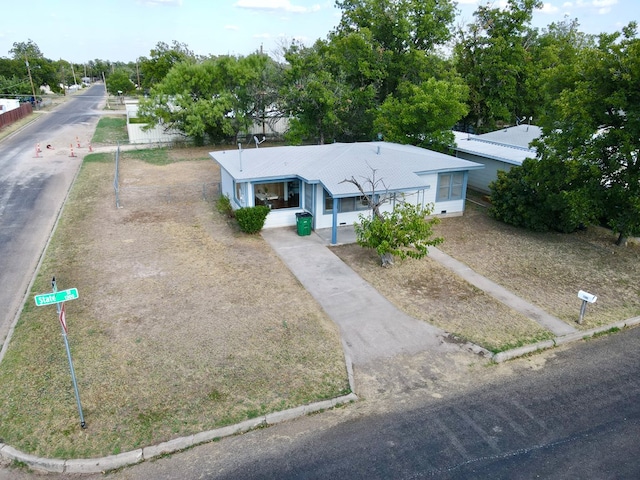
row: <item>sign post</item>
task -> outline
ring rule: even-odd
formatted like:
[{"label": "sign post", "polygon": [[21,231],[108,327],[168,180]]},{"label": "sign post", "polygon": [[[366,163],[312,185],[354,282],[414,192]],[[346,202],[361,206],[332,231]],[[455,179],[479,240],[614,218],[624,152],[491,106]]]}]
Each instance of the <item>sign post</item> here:
[{"label": "sign post", "polygon": [[82,429],[86,428],[86,424],[84,418],[72,359],[67,336],[68,331],[66,321],[66,317],[64,305],[64,301],[78,299],[78,292],[75,288],[63,291],[57,292],[57,287],[55,278],[54,276],[51,283],[52,287],[52,293],[35,296],[35,301],[37,306],[42,306],[56,304],[58,318],[60,322],[68,360],[74,389],[78,409],[80,418],[80,424]]}]

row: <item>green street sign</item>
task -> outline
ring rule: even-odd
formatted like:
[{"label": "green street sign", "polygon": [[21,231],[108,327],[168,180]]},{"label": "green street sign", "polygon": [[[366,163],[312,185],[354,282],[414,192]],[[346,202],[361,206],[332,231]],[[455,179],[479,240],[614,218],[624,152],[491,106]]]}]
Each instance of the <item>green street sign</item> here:
[{"label": "green street sign", "polygon": [[37,306],[43,306],[60,303],[65,301],[74,300],[78,298],[78,290],[75,288],[46,294],[36,295],[34,298]]}]

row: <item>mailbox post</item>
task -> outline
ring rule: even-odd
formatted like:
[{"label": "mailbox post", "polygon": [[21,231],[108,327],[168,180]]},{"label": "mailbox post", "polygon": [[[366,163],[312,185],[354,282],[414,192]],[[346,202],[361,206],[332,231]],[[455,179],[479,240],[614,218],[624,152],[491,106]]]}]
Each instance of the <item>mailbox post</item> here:
[{"label": "mailbox post", "polygon": [[578,323],[581,324],[583,323],[583,320],[586,309],[587,303],[595,303],[598,297],[585,291],[581,290],[578,293],[578,298],[582,300],[582,303]]}]

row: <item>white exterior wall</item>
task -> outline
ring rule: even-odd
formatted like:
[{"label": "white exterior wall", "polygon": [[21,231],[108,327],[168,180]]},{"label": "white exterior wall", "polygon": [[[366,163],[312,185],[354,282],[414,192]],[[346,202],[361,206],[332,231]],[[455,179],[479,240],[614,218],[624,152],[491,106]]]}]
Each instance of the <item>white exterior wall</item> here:
[{"label": "white exterior wall", "polygon": [[21,106],[19,100],[15,99],[6,99],[0,98],[0,113],[5,113],[15,109],[17,109]]},{"label": "white exterior wall", "polygon": [[289,118],[281,117],[276,119],[267,119],[264,123],[260,122],[256,122],[248,129],[247,134],[260,136],[264,134],[269,138],[278,137],[282,137],[289,127]]},{"label": "white exterior wall", "polygon": [[176,131],[171,131],[165,132],[161,126],[157,125],[151,129],[146,131],[143,130],[144,124],[135,124],[127,123],[128,136],[131,144],[167,143],[175,141],[183,141],[187,138],[185,136]]},{"label": "white exterior wall", "polygon": [[[437,188],[438,174],[425,175],[431,188],[415,192],[397,193],[397,196],[403,195],[403,200],[423,206],[434,204],[433,215],[444,215],[448,216],[463,215],[465,199],[442,202],[435,202]],[[313,229],[333,228],[333,217],[332,212],[324,212],[324,190],[322,185],[316,185],[314,203],[316,211],[312,212],[313,216]],[[290,209],[277,209],[270,212],[265,222],[264,228],[271,228],[291,226],[296,226],[296,213],[305,212],[304,208],[292,208]],[[221,191],[223,195],[228,195],[231,200],[232,207],[237,210],[241,206],[234,200],[235,196],[233,179],[225,170],[221,170]],[[338,213],[337,226],[350,225],[359,220],[359,215],[369,215],[371,210],[361,210],[352,212]],[[395,206],[396,202],[392,199],[381,207],[381,211],[392,211]],[[254,199],[254,188],[253,184],[247,184],[247,195],[248,199]],[[304,188],[314,188],[301,181],[301,190],[300,194],[301,202],[304,197]],[[251,200],[247,206],[253,206],[253,200]]]},{"label": "white exterior wall", "polygon": [[468,186],[483,193],[490,193],[489,184],[493,181],[497,179],[497,171],[502,170],[508,172],[514,165],[504,162],[461,152],[457,152],[457,157],[483,164],[486,168],[478,170],[473,170],[469,172],[468,182]]}]

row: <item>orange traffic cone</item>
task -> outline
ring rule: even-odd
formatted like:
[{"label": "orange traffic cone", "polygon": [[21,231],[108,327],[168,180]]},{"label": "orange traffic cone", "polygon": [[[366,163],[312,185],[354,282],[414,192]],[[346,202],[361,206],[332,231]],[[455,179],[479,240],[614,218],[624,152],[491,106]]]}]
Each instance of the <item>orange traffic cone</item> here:
[{"label": "orange traffic cone", "polygon": [[74,155],[73,144],[70,144],[70,155],[68,156],[72,157],[76,157],[75,153]]},{"label": "orange traffic cone", "polygon": [[35,151],[35,158],[41,158],[40,156],[40,152],[41,152],[39,144],[36,144]]},{"label": "orange traffic cone", "polygon": [[78,136],[76,136],[76,138],[77,148],[81,148],[80,142]]}]

